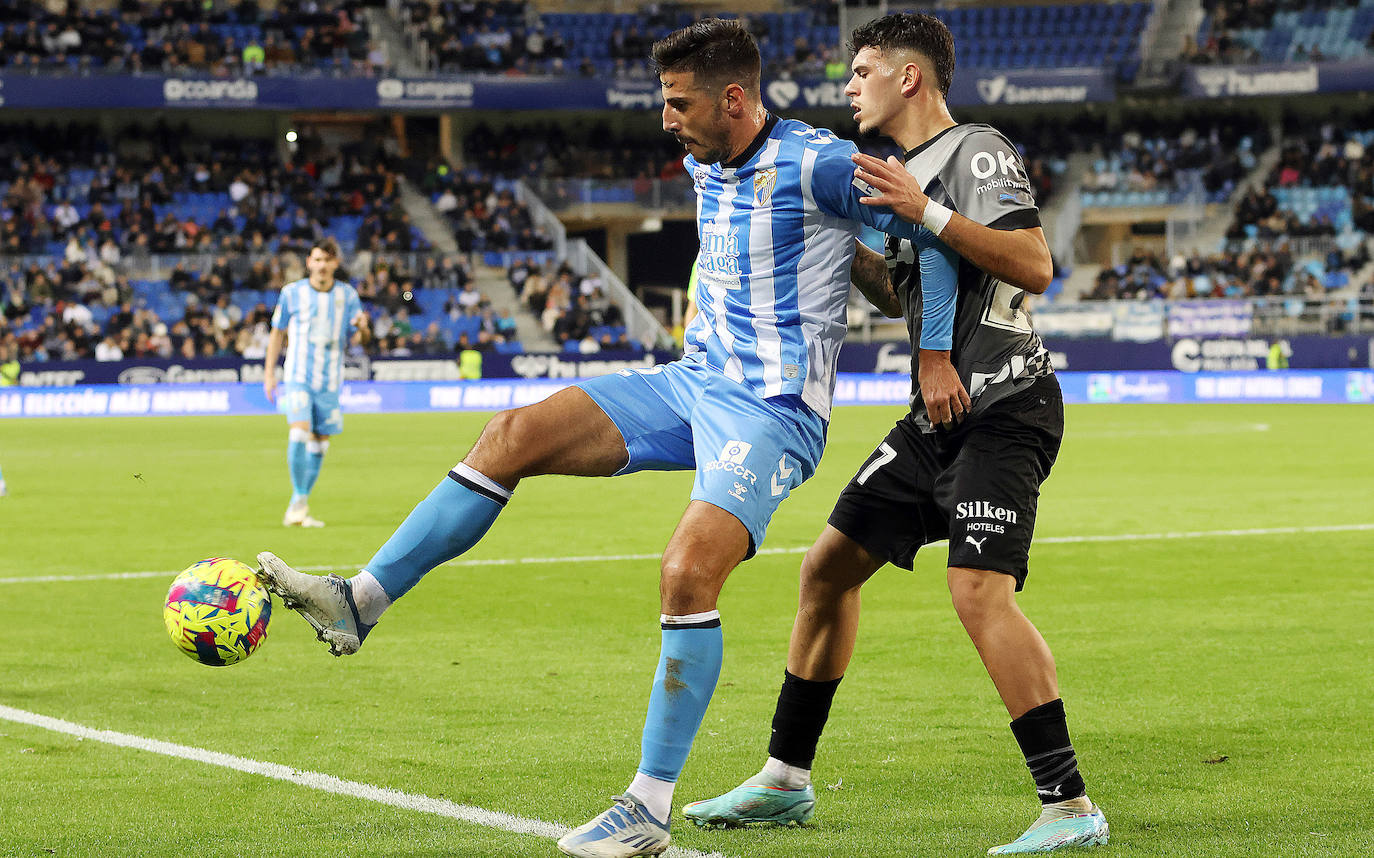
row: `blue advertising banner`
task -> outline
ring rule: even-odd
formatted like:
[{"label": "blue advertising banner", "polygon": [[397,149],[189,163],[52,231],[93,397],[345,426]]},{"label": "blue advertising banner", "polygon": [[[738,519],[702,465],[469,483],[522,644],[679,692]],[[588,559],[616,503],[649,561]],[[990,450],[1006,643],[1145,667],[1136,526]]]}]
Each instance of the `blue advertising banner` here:
[{"label": "blue advertising banner", "polygon": [[[1145,342],[1127,342],[1104,339],[1078,339],[1045,337],[1056,370],[1083,371],[1176,370],[1187,372],[1265,370],[1271,340],[1259,337],[1193,337]],[[1373,341],[1365,336],[1327,337],[1312,335],[1287,338],[1290,369],[1333,369],[1370,367]],[[894,341],[880,344],[847,344],[841,351],[837,365],[841,372],[864,373],[910,373],[910,347],[906,342]]]},{"label": "blue advertising banner", "polygon": [[1182,83],[1185,94],[1197,98],[1291,95],[1374,90],[1374,59],[1358,59],[1349,61],[1215,67],[1193,66],[1185,70]]},{"label": "blue advertising banner", "polygon": [[[23,387],[69,386],[93,384],[145,385],[232,382],[261,383],[263,376],[263,362],[234,358],[210,358],[193,360],[139,359],[115,362],[75,361],[30,362],[22,364],[18,382]],[[639,352],[605,352],[588,355],[573,353],[483,354],[482,375],[487,378],[587,378],[631,368],[644,368],[675,359],[678,355],[663,351]],[[432,381],[459,380],[461,376],[455,358],[424,357],[380,359],[353,363],[345,367],[346,381]]]},{"label": "blue advertising banner", "polygon": [[[485,109],[516,110],[659,110],[662,102],[658,81],[570,77],[510,78],[454,75],[415,78],[277,77],[223,79],[122,74],[79,76],[45,76],[0,74],[0,108],[198,108],[276,110],[326,109],[367,111]],[[963,73],[955,79],[948,100],[955,106],[1111,102],[1115,97],[1114,81],[1107,71],[1095,68]],[[768,81],[763,87],[766,105],[781,112],[807,108],[847,108],[850,100],[844,94],[845,80],[785,80]]]},{"label": "blue advertising banner", "polygon": [[[1066,403],[1293,402],[1374,403],[1374,371],[1288,371],[1272,372],[1214,373],[1185,374],[1176,372],[1108,373],[1059,373]],[[100,385],[34,389],[0,388],[0,418],[146,416],[267,415],[277,412],[257,384],[224,383],[218,384],[108,386]],[[360,382],[345,384],[339,401],[345,413],[385,413],[501,410],[536,403],[569,385],[565,380],[506,379],[441,383],[419,382]],[[834,404],[906,406],[908,387],[905,379],[889,374],[840,374]]]},{"label": "blue advertising banner", "polygon": [[[981,73],[976,70],[956,74],[948,96],[948,103],[953,106],[1020,105],[1102,102],[1115,100],[1115,87],[1111,73],[1097,67],[1041,70],[1023,69]],[[763,88],[765,106],[783,112],[806,108],[848,108],[851,100],[843,93],[848,80],[785,80],[768,81]]]},{"label": "blue advertising banner", "polygon": [[0,108],[217,108],[291,111],[305,109],[375,110],[496,109],[527,110],[569,109],[584,110],[659,109],[661,98],[658,81],[614,81],[580,78],[530,78],[518,79],[452,76],[424,78],[245,78],[225,79],[136,75],[42,76],[0,74]]}]

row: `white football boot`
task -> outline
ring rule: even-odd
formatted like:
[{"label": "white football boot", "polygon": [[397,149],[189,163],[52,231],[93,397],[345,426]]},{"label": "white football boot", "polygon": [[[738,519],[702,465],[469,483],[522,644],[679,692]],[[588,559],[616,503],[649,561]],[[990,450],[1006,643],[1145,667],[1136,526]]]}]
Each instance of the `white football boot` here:
[{"label": "white football boot", "polygon": [[330,653],[336,656],[355,654],[374,625],[361,622],[348,580],[332,574],[324,576],[305,574],[296,571],[270,552],[262,552],[257,555],[259,566],[257,577],[264,587],[281,598],[286,607],[302,615],[315,630],[318,639],[328,644]]}]

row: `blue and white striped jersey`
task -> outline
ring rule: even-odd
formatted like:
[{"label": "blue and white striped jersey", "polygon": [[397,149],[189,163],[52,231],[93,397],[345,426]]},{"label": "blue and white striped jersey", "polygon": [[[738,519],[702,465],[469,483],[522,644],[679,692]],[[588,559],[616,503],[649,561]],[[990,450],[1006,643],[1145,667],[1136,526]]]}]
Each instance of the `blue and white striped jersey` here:
[{"label": "blue and white striped jersey", "polygon": [[852,155],[858,147],[801,121],[771,118],[762,133],[733,165],[701,165],[689,154],[683,162],[696,187],[699,240],[697,305],[700,312],[685,331],[685,358],[702,361],[731,379],[751,387],[763,398],[796,394],[821,417],[829,419],[838,353],[847,331],[846,310],[855,240],[864,224],[909,239],[917,248],[940,244],[928,231],[897,218],[888,210],[862,205],[858,200],[872,190],[855,181]]},{"label": "blue and white striped jersey", "polygon": [[343,359],[354,328],[350,322],[363,307],[355,287],[337,280],[331,290],[322,292],[313,288],[307,277],[284,285],[272,317],[271,328],[287,330],[287,340],[283,382],[306,385],[315,392],[332,392],[340,390],[343,380]]}]

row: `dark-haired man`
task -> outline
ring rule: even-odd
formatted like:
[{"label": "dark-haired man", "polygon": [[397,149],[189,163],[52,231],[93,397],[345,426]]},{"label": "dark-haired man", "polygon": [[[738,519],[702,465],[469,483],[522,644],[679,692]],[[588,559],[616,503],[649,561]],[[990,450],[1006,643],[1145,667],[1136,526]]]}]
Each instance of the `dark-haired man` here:
[{"label": "dark-haired man", "polygon": [[850,278],[890,305],[891,291],[881,255],[856,248],[861,222],[906,236],[925,282],[953,290],[953,254],[925,231],[861,201],[868,187],[853,179],[852,144],[800,122],[776,119],[761,105],[759,49],[738,22],[708,19],[667,36],[652,49],[664,95],[663,126],[683,144],[698,197],[698,314],[686,330],[685,356],[677,362],[583,381],[535,405],[499,414],[488,423],[473,449],[414,511],[360,573],[350,579],[301,575],[266,551],[259,555],[263,582],[306,618],[336,655],[355,653],[385,608],[436,566],[465,552],[486,533],[522,478],[545,474],[608,476],[648,469],[696,469],[692,498],[661,560],[661,653],[650,696],[637,774],[609,809],[559,840],[566,854],[615,858],[659,854],[668,847],[672,792],[716,685],[724,653],[717,599],[729,572],[758,549],[777,505],[814,472],[823,449],[834,386],[836,357],[844,337]]},{"label": "dark-haired man", "polygon": [[864,205],[886,205],[910,221],[922,223],[960,254],[957,293],[939,313],[929,306],[932,291],[911,265],[911,249],[901,238],[888,237],[888,255],[895,291],[908,322],[913,356],[911,410],[892,430],[843,491],[825,529],[802,562],[800,602],[765,766],[761,772],[724,796],[687,805],[684,815],[704,825],[805,822],[815,806],[809,773],[837,686],[853,653],[863,583],[888,562],[910,569],[921,545],[949,539],[947,581],[957,614],[972,639],[1011,717],[1011,729],[1035,781],[1042,814],[1017,841],[989,850],[992,855],[1106,844],[1109,830],[1102,812],[1088,798],[1069,737],[1052,655],[1038,631],[1020,611],[1014,597],[1024,584],[1040,486],[1057,456],[1063,429],[1062,398],[1045,349],[1021,308],[1023,291],[1044,292],[1052,269],[1026,173],[1013,145],[988,125],[954,123],[945,102],[954,68],[953,39],[943,22],[926,14],[901,14],[881,18],[854,30],[852,76],[847,88],[860,130],[891,136],[906,152],[906,164],[858,155],[856,176],[876,189]]},{"label": "dark-haired man", "polygon": [[333,238],[327,238],[312,244],[306,261],[308,276],[284,285],[271,319],[272,332],[267,347],[263,388],[269,402],[277,399],[277,362],[284,346],[287,350],[281,404],[289,422],[288,463],[293,493],[283,518],[284,526],[321,527],[325,524],[311,515],[308,501],[332,437],[342,431],[343,423],[339,402],[345,352],[354,333],[364,341],[371,335],[368,318],[355,287],[334,278],[341,261],[339,247]]}]

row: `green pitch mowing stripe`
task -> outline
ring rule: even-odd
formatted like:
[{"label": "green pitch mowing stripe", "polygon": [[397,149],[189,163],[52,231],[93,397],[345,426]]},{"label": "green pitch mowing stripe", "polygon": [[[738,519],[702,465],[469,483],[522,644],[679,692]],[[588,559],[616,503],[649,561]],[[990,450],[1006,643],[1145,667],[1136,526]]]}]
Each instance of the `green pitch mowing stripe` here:
[{"label": "green pitch mowing stripe", "polygon": [[[95,729],[63,720],[0,705],[0,719],[7,720],[120,747],[130,748],[230,769],[293,783],[325,792],[359,798],[404,809],[454,818],[480,826],[553,839],[557,839],[570,830],[568,826],[513,815],[449,801],[341,779],[327,774],[298,770],[286,766],[113,731]],[[664,854],[673,858],[731,858],[718,852],[707,853],[671,846]]]},{"label": "green pitch mowing stripe", "polygon": [[[1374,529],[1374,523],[1214,530],[1042,537],[1036,538],[1036,544],[1069,544],[1194,539],[1370,531]],[[459,567],[503,566],[533,564],[563,564],[650,560],[662,557],[660,552],[631,554],[455,560],[441,565]],[[70,575],[0,578],[0,584],[51,583],[155,578],[174,575],[180,570],[160,570],[88,575]],[[809,547],[788,547],[758,550],[757,555],[784,555],[805,553]],[[311,566],[295,567],[302,572],[322,572],[361,566],[356,563],[332,566]],[[948,540],[938,540],[931,545],[942,544]]]}]

